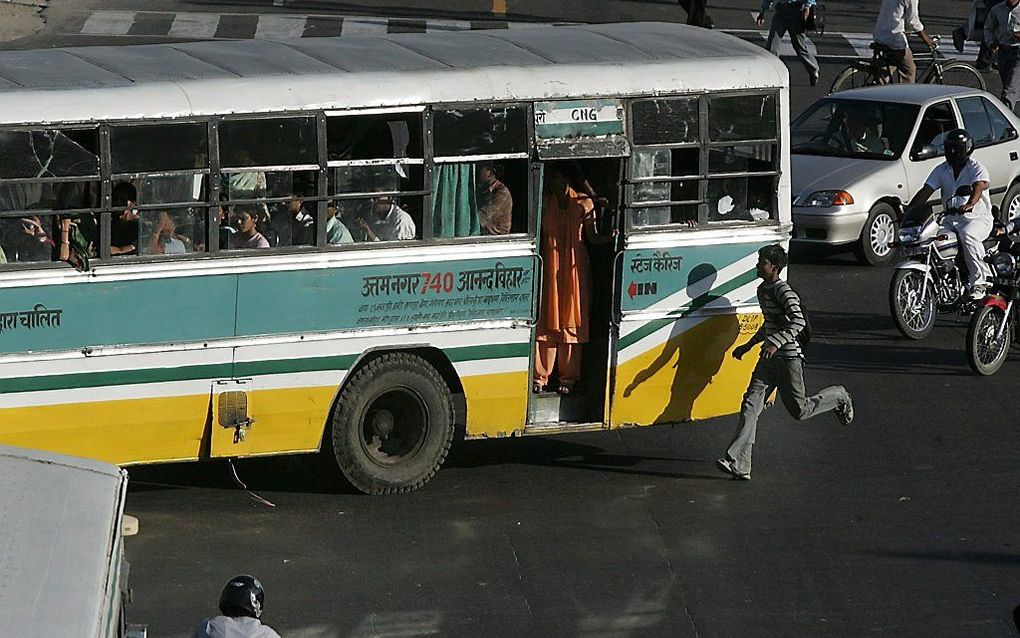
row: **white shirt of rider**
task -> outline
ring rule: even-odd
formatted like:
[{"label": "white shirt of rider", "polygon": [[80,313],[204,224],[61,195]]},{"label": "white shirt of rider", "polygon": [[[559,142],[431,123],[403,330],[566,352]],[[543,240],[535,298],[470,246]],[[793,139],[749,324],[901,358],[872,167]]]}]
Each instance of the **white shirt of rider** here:
[{"label": "white shirt of rider", "polygon": [[[979,162],[971,157],[960,171],[959,175],[954,175],[953,169],[948,162],[944,162],[934,168],[924,184],[929,187],[940,192],[941,201],[946,209],[953,208],[970,200],[969,196],[955,202],[951,202],[961,186],[970,186],[979,181],[990,182],[990,177],[986,168]],[[972,210],[964,215],[966,218],[975,219],[987,218],[992,221],[992,209],[987,186]]]}]

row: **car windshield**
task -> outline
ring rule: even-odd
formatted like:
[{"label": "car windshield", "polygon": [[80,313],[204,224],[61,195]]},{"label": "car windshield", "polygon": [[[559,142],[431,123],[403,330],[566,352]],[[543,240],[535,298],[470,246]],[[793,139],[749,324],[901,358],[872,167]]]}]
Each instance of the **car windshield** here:
[{"label": "car windshield", "polygon": [[823,98],[795,119],[791,126],[792,152],[796,154],[817,155],[863,159],[893,160],[899,157],[906,145],[919,111],[918,105],[833,98]]}]

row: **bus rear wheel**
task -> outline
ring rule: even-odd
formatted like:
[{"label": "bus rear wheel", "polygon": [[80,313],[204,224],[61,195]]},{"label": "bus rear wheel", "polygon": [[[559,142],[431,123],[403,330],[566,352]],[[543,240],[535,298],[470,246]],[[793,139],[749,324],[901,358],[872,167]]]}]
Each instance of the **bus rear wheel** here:
[{"label": "bus rear wheel", "polygon": [[453,440],[454,430],[453,404],[448,386],[435,368],[422,358],[408,353],[387,353],[372,360],[357,371],[344,388],[335,408],[332,421],[332,447],[337,464],[346,479],[359,491],[369,494],[389,494],[413,491],[427,483],[443,463]]}]

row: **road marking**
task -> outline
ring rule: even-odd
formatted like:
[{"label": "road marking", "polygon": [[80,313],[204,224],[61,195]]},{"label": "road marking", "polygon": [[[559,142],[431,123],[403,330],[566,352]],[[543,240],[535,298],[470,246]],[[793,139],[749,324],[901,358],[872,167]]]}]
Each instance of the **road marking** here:
[{"label": "road marking", "polygon": [[459,30],[470,30],[472,27],[472,22],[468,20],[454,20],[436,19],[436,20],[426,20],[426,32],[439,32]]},{"label": "road marking", "polygon": [[386,18],[345,17],[343,21],[341,35],[370,34],[387,34],[389,22]]},{"label": "road marking", "polygon": [[262,15],[259,19],[254,38],[259,39],[294,39],[302,37],[306,23],[306,18],[302,16],[270,15]]},{"label": "road marking", "polygon": [[81,29],[81,33],[92,35],[126,35],[134,23],[137,12],[131,11],[94,11],[89,17]]},{"label": "road marking", "polygon": [[219,22],[219,14],[190,12],[177,13],[168,34],[172,37],[191,38],[214,38]]}]

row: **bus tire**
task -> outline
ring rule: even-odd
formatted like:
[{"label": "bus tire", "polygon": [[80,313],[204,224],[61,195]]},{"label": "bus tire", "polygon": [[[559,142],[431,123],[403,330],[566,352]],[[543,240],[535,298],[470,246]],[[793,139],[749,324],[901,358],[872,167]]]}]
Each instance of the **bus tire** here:
[{"label": "bus tire", "polygon": [[386,353],[372,360],[355,372],[342,391],[334,410],[331,429],[333,453],[340,470],[353,487],[366,494],[389,494],[413,491],[427,483],[443,463],[451,445],[454,433],[453,403],[449,388],[435,368],[419,356],[406,353]]}]

